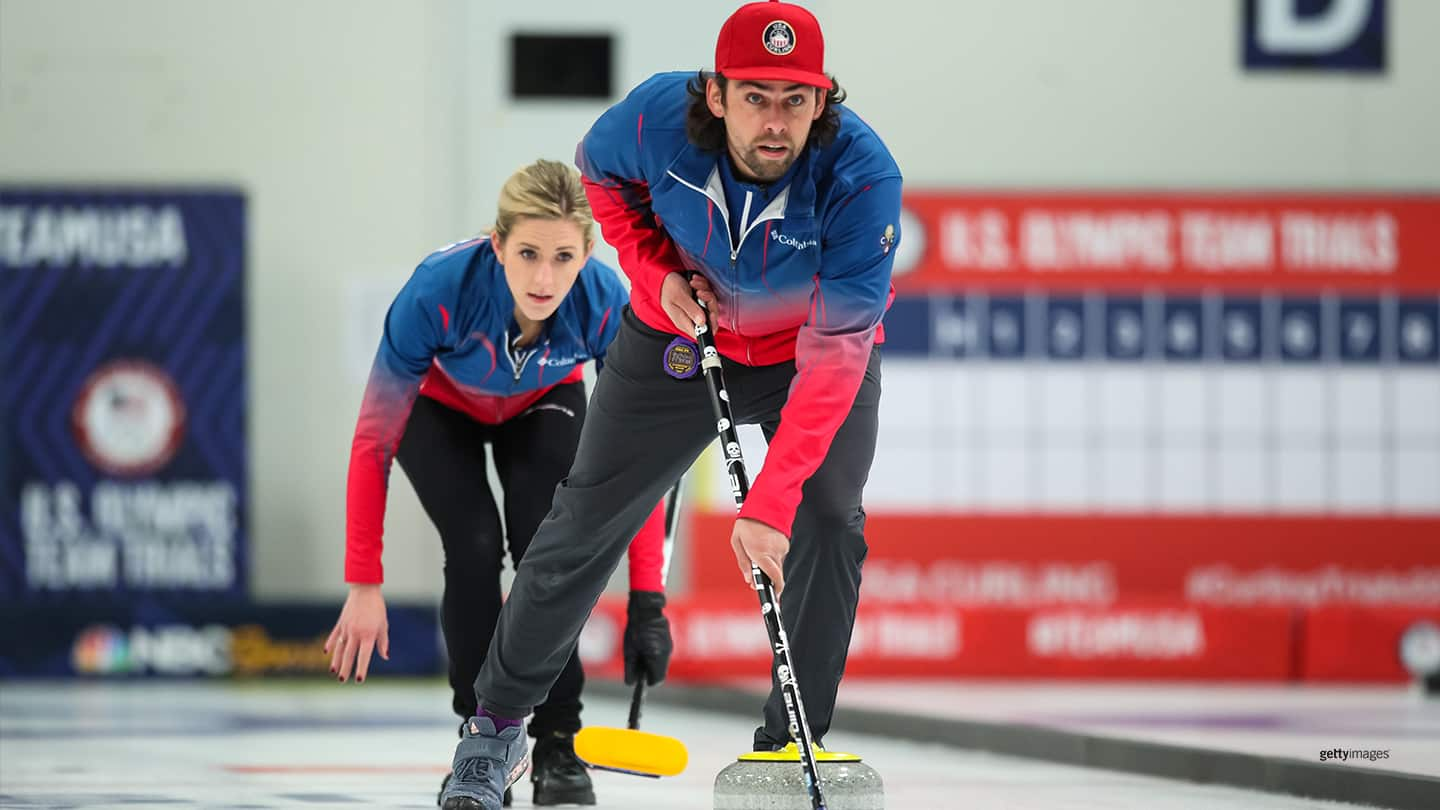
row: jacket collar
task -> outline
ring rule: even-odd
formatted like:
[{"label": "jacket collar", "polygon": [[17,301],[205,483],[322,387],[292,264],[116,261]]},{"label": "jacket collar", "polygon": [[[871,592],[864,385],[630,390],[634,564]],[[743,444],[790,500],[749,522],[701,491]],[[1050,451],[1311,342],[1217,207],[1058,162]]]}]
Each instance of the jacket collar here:
[{"label": "jacket collar", "polygon": [[[723,181],[720,175],[719,161],[725,159],[725,155],[700,150],[686,140],[676,158],[667,168],[667,173],[683,184],[705,195],[722,210],[726,210]],[[816,190],[811,171],[813,166],[812,149],[806,148],[791,169],[789,183],[781,190],[766,208],[767,213],[779,202],[778,210],[786,218],[814,218]]]}]

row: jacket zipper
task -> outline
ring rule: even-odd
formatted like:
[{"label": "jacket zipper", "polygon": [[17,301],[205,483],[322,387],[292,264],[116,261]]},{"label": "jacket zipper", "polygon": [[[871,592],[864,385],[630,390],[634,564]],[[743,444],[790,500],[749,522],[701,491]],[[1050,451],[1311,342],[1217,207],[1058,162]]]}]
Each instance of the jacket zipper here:
[{"label": "jacket zipper", "polygon": [[[731,235],[727,204],[722,189],[718,199],[710,194],[707,189],[693,185],[671,171],[666,172],[682,185],[702,195],[714,202],[724,221],[727,243],[731,246],[730,255],[730,267],[738,289],[737,267],[739,253],[748,235],[759,224],[770,220],[783,219],[783,214],[769,211],[770,207],[788,195],[782,194],[776,196],[757,219],[744,228],[737,243]],[[738,320],[739,296],[737,292],[732,298],[730,331],[738,335]],[[747,217],[753,192],[746,192],[746,202],[742,218]],[[750,357],[748,341],[746,341],[747,351],[747,361]]]},{"label": "jacket zipper", "polygon": [[[542,346],[548,346],[550,340],[546,339],[540,345],[532,348],[522,356],[518,365],[515,362],[515,356],[510,347],[512,346],[507,328],[504,335],[506,350],[510,357],[514,371],[513,377],[514,383],[518,383],[530,358],[537,353]],[[511,392],[512,396],[514,393],[514,385],[512,383]]]}]

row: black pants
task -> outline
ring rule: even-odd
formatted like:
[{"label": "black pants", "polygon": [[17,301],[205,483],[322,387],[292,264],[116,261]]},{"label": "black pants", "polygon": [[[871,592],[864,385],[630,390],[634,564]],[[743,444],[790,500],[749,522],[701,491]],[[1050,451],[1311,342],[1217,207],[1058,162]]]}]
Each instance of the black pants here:
[{"label": "black pants", "polygon": [[[608,350],[605,370],[599,375],[575,461],[519,570],[496,630],[496,639],[474,685],[481,704],[502,715],[523,717],[558,680],[583,625],[629,542],[671,482],[677,479],[717,435],[706,386],[700,375],[680,382],[663,373],[662,356],[672,337],[644,326],[627,308],[620,332]],[[861,496],[874,455],[880,390],[880,354],[875,350],[851,410],[818,471],[805,483],[786,562],[782,613],[810,726],[817,740],[828,731],[853,625],[866,546]],[[726,362],[724,375],[737,422],[761,425],[767,439],[775,434],[795,371],[793,362],[759,368]],[[773,686],[755,742],[761,747],[790,740],[779,688]],[[755,633],[765,633],[757,610]]]},{"label": "black pants", "polygon": [[[501,582],[504,551],[500,513],[487,481],[486,444],[491,445],[503,494],[504,521],[510,556],[518,567],[551,503],[557,485],[573,461],[586,407],[584,383],[558,385],[523,413],[500,425],[486,425],[424,396],[417,397],[396,457],[441,537],[445,553],[442,628],[447,649],[454,710],[464,719],[477,713],[473,684],[490,645],[502,603]],[[584,673],[572,638],[548,699],[536,706],[529,730],[532,736],[579,730]]]}]

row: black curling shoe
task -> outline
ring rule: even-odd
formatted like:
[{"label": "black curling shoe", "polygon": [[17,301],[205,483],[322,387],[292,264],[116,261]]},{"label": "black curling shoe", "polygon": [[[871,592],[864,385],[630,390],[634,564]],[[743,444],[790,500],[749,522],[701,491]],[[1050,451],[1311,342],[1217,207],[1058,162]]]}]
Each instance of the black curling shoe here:
[{"label": "black curling shoe", "polygon": [[574,805],[594,805],[596,800],[590,776],[574,752],[573,735],[554,733],[535,740],[531,755],[532,764],[531,779],[534,788],[533,804],[537,806]]}]

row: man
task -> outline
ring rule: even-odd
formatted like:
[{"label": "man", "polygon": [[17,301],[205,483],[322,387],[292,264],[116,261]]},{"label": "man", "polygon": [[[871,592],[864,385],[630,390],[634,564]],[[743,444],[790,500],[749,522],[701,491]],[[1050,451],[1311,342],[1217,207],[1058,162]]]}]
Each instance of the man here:
[{"label": "man", "polygon": [[[817,19],[801,7],[774,0],[743,5],[724,23],[717,40],[714,74],[657,74],[600,117],[576,153],[594,213],[632,284],[630,305],[597,383],[574,463],[521,565],[475,687],[480,707],[458,747],[443,807],[498,810],[501,792],[526,768],[521,721],[556,679],[609,576],[653,505],[715,436],[715,425],[690,338],[706,316],[694,296],[708,305],[735,417],[741,424],[759,424],[769,444],[767,459],[734,525],[731,541],[745,583],[752,559],[783,590],[784,621],[813,733],[818,741],[828,730],[854,619],[865,547],[861,496],[875,450],[880,386],[881,319],[893,295],[889,277],[900,223],[901,174],[879,137],[841,103],[845,96],[824,71],[823,37]],[[756,750],[775,750],[790,741],[783,703],[775,686],[754,739]]]}]

